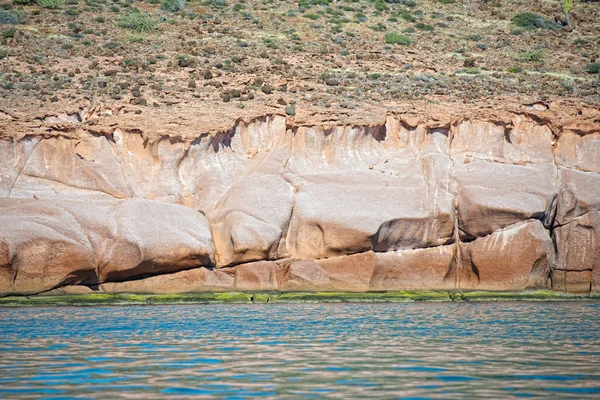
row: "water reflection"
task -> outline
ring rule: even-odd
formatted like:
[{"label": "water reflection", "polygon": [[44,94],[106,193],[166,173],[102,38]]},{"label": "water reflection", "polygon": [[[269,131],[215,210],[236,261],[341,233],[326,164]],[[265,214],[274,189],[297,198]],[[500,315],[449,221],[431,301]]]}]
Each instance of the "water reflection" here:
[{"label": "water reflection", "polygon": [[410,304],[338,304],[194,305],[109,307],[0,309],[0,397],[38,398],[67,397],[168,397],[276,398],[376,398],[424,397],[443,398],[482,396],[500,398],[529,396],[600,397],[600,303],[414,303]]}]

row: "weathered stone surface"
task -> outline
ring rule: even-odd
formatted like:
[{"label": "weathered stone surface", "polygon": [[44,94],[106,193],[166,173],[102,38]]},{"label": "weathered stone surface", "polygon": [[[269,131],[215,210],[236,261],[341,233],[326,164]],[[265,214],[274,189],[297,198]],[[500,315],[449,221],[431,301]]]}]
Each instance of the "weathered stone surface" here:
[{"label": "weathered stone surface", "polygon": [[583,171],[600,173],[600,133],[585,135],[580,135],[572,132],[562,133],[558,140],[556,155],[556,160],[559,165],[566,167]]},{"label": "weathered stone surface", "polygon": [[154,293],[158,294],[179,293],[208,292],[221,292],[234,290],[234,272],[228,269],[216,270],[204,268],[194,268],[194,269],[159,275],[137,280],[133,280],[121,282],[110,282],[99,285],[99,291],[103,292],[118,293]]},{"label": "weathered stone surface", "polygon": [[423,249],[407,250],[374,254],[375,264],[369,286],[370,290],[409,290],[414,289],[418,290],[429,289],[456,289],[456,280],[449,276],[450,269],[455,253],[455,245]]},{"label": "weathered stone surface", "polygon": [[234,285],[236,290],[245,291],[273,291],[278,290],[279,284],[277,280],[277,263],[270,261],[260,261],[236,266],[235,271],[235,278]]},{"label": "weathered stone surface", "polygon": [[277,261],[262,261],[239,265],[235,269],[235,289],[243,291],[274,291],[276,290],[284,292],[303,291],[325,291],[331,289],[330,282],[327,272],[312,260],[285,259]]},{"label": "weathered stone surface", "polygon": [[297,191],[287,241],[287,249],[293,257],[317,259],[367,251],[373,249],[380,251],[426,247],[446,244],[451,240],[454,226],[453,215],[453,197],[443,187],[426,184],[419,167],[418,173],[392,177],[376,172],[367,171],[350,174],[337,174],[303,175],[292,182]]},{"label": "weathered stone surface", "polygon": [[465,158],[474,158],[487,161],[520,165],[547,163],[554,163],[554,158],[552,148],[553,135],[550,129],[544,125],[538,125],[525,121],[519,116],[515,116],[511,127],[486,121],[468,120],[461,122],[454,131],[452,145],[450,151],[452,158],[463,162]]},{"label": "weathered stone surface", "polygon": [[592,291],[597,293],[598,291],[597,287],[592,287],[592,271],[588,270],[581,271],[555,270],[552,276],[552,289],[556,291],[580,294],[590,293]]},{"label": "weathered stone surface", "polygon": [[5,199],[0,199],[0,254],[0,267],[2,279],[0,289],[0,293],[33,293],[51,289],[58,286],[94,281],[96,273],[97,263],[92,245],[87,236],[82,230],[77,219],[68,210],[55,204],[22,199]]},{"label": "weathered stone surface", "polygon": [[222,266],[257,260],[270,260],[284,257],[286,253],[284,247],[282,255],[278,248],[282,237],[288,225],[293,206],[293,187],[278,175],[264,175],[262,176],[253,176],[233,186],[212,211],[207,215],[211,221],[216,250],[217,264]]},{"label": "weathered stone surface", "polygon": [[[557,261],[553,275],[553,287],[561,290],[572,291],[581,291],[583,287],[591,288],[595,292],[600,291],[600,174],[585,172],[564,168],[559,168],[559,177],[560,193],[554,232],[554,238],[557,250]],[[585,279],[589,279],[586,284]]]},{"label": "weathered stone surface", "polygon": [[52,201],[2,198],[0,203],[0,292],[35,293],[70,284],[93,284],[106,281],[127,279],[142,276],[175,271],[201,265],[213,265],[214,253],[208,221],[201,214],[182,206],[140,199],[89,202],[77,201]]},{"label": "weathered stone surface", "polygon": [[369,290],[375,267],[375,253],[371,251],[363,253],[329,258],[315,261],[328,274],[332,289],[337,291],[360,292],[364,292]]},{"label": "weathered stone surface", "polygon": [[469,164],[455,162],[454,167],[456,178],[458,198],[457,202],[460,233],[463,240],[467,240],[488,235],[503,228],[527,219],[539,219],[549,228],[554,214],[555,200],[557,195],[556,180],[556,169],[554,164],[530,164],[521,166],[473,159]]},{"label": "weathered stone surface", "polygon": [[214,264],[214,250],[208,221],[203,215],[191,209],[178,205],[146,200],[133,199],[122,202],[115,211],[117,232],[108,261],[99,268],[100,281],[113,281],[154,274],[176,271],[202,265],[209,266]]},{"label": "weathered stone surface", "polygon": [[386,117],[364,125],[298,124],[276,114],[237,123],[229,130],[183,137],[152,135],[132,127],[89,132],[83,129],[40,137],[20,135],[18,140],[3,136],[0,149],[0,292],[33,293],[71,285],[97,285],[107,291],[146,291],[155,293],[225,290],[328,290],[353,291],[416,289],[467,289],[512,290],[547,286],[551,268],[554,288],[585,290],[600,291],[600,149],[600,133],[577,123],[562,131],[542,118],[543,109],[530,111],[487,121],[471,117],[459,120]]},{"label": "weathered stone surface", "polygon": [[459,279],[459,288],[464,289],[493,290],[520,290],[530,287],[547,287],[555,256],[553,243],[547,231],[538,220],[530,220],[507,227],[502,230],[461,245],[461,264],[462,272]]}]

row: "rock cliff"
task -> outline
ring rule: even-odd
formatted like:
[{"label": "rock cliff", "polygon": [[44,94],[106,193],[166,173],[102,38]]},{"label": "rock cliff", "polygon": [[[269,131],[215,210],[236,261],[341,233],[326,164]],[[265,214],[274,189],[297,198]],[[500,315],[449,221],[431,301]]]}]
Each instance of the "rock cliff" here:
[{"label": "rock cliff", "polygon": [[345,123],[334,120],[292,118],[269,114],[235,122],[231,128],[213,132],[158,134],[123,123],[93,123],[99,112],[90,109],[40,118],[30,132],[10,132],[0,135],[0,294],[33,294],[51,290],[164,293],[243,290],[316,291],[374,291],[408,289],[512,290],[540,287],[576,293],[600,292],[600,111],[584,108],[566,117],[548,105],[534,104],[499,113],[474,108],[460,115],[424,115],[388,112],[365,123]]}]

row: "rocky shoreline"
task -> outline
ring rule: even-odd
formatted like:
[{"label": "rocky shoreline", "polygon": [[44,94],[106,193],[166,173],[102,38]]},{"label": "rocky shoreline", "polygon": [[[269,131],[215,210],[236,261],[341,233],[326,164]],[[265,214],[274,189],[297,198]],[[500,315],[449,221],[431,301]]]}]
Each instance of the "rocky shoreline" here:
[{"label": "rocky shoreline", "polygon": [[600,294],[576,295],[545,290],[519,292],[447,291],[411,291],[354,293],[346,292],[298,292],[292,293],[270,292],[197,293],[160,295],[127,293],[117,294],[102,293],[86,294],[61,294],[26,296],[12,296],[0,297],[0,307],[51,306],[83,306],[106,305],[158,305],[181,304],[243,304],[258,303],[262,304],[271,303],[342,303],[363,302],[386,303],[397,302],[401,303],[416,302],[482,302],[531,301],[535,302],[558,301],[600,301]]},{"label": "rocky shoreline", "polygon": [[358,124],[316,119],[313,125],[275,114],[237,121],[230,130],[180,135],[124,128],[133,124],[129,115],[113,115],[101,107],[82,109],[76,114],[47,115],[28,136],[17,131],[0,137],[0,290],[0,294],[36,294],[75,285],[97,293],[165,293],[259,291],[362,292],[408,290],[457,290],[520,291],[533,288],[581,294],[600,291],[600,124],[598,110],[582,104],[567,106],[563,103],[539,103],[493,110],[438,107],[436,114],[426,110],[386,114]]}]

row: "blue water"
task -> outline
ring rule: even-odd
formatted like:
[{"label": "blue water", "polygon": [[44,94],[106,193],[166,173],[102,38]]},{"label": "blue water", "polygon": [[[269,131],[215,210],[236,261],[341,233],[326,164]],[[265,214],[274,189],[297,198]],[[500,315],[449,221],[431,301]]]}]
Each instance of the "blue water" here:
[{"label": "blue water", "polygon": [[489,397],[493,398],[540,397],[600,398],[600,303],[513,303],[316,304],[192,305],[106,307],[10,308],[0,309],[0,398],[24,398],[207,397],[231,399],[252,398],[440,398]]}]

